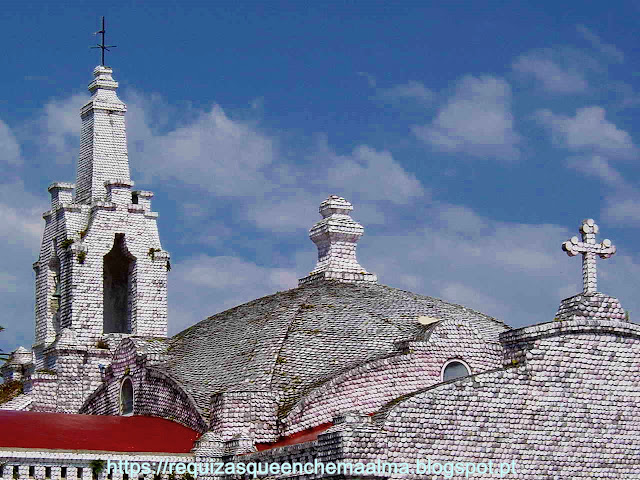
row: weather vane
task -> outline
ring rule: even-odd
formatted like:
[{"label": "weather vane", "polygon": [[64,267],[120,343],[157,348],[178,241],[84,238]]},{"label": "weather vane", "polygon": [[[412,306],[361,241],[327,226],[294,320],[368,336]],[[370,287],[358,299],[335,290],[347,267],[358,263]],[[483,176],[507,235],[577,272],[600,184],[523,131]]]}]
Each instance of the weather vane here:
[{"label": "weather vane", "polygon": [[110,51],[109,48],[113,48],[117,46],[113,45],[105,45],[105,19],[102,15],[102,29],[99,31],[94,33],[94,35],[101,34],[102,36],[102,43],[97,45],[89,48],[101,48],[101,66],[105,66],[104,55],[105,50]]}]

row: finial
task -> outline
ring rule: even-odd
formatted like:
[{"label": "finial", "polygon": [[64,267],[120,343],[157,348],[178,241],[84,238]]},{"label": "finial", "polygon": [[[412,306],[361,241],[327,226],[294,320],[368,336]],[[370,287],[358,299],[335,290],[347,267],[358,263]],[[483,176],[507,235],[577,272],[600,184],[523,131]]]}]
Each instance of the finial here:
[{"label": "finial", "polygon": [[350,217],[350,212],[354,207],[343,198],[333,194],[320,204],[319,212],[323,218],[311,228],[309,236],[318,248],[318,261],[314,270],[307,276],[299,280],[299,285],[302,285],[324,279],[331,279],[346,282],[362,282],[375,283],[377,279],[376,275],[369,273],[356,261],[356,244],[365,229]]},{"label": "finial", "polygon": [[104,55],[105,50],[110,51],[109,48],[114,48],[118,46],[112,45],[105,45],[105,31],[106,33],[105,24],[105,18],[106,17],[102,16],[102,29],[99,31],[94,33],[94,35],[101,34],[102,36],[102,40],[101,44],[97,44],[97,45],[89,48],[93,48],[91,49],[97,48],[101,48],[101,66],[105,66]]},{"label": "finial", "polygon": [[580,228],[582,239],[581,243],[576,235],[562,244],[562,249],[570,256],[574,256],[581,253],[583,257],[582,263],[583,267],[583,293],[592,293],[597,291],[596,255],[603,259],[608,258],[616,253],[616,248],[609,239],[605,239],[599,244],[595,244],[595,237],[599,230],[598,226],[593,219],[584,219]]},{"label": "finial", "polygon": [[584,219],[580,228],[582,242],[575,236],[562,244],[562,248],[569,256],[582,255],[583,277],[583,292],[562,300],[555,319],[559,321],[587,319],[600,319],[625,320],[625,313],[618,299],[614,297],[598,292],[597,287],[596,256],[607,259],[616,253],[616,248],[608,238],[597,244],[595,238],[600,229],[593,219]]}]

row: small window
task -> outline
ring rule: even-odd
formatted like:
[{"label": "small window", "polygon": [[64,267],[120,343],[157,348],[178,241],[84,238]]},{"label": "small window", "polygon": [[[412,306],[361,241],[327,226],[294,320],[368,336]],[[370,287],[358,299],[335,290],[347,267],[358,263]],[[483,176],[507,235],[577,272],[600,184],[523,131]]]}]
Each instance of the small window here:
[{"label": "small window", "polygon": [[45,478],[51,478],[51,467],[49,466],[47,467],[45,467]]},{"label": "small window", "polygon": [[467,376],[470,375],[470,370],[468,366],[464,363],[458,360],[453,360],[445,364],[442,375],[442,381],[446,381]]},{"label": "small window", "polygon": [[133,409],[134,395],[132,383],[130,378],[126,378],[123,382],[121,388],[120,398],[121,406],[121,411],[122,415],[133,415]]}]

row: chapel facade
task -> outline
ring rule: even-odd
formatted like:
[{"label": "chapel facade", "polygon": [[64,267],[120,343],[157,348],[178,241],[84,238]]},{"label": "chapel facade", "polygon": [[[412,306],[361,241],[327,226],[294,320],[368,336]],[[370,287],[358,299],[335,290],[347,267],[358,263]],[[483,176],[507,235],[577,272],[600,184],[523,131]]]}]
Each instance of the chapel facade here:
[{"label": "chapel facade", "polygon": [[[76,184],[51,184],[51,210],[44,214],[45,229],[36,271],[36,339],[32,349],[18,348],[1,369],[6,383],[22,381],[24,392],[0,406],[0,424],[32,426],[33,430],[50,432],[41,439],[18,435],[0,440],[0,479],[125,480],[124,473],[95,468],[95,459],[200,462],[403,462],[414,467],[398,472],[360,472],[339,478],[410,478],[422,476],[415,461],[431,457],[442,462],[513,462],[519,469],[502,478],[637,478],[640,454],[640,381],[636,373],[640,354],[640,327],[629,321],[618,299],[597,290],[596,258],[608,258],[617,251],[609,240],[597,242],[598,227],[592,219],[583,220],[579,234],[561,245],[569,256],[582,255],[583,291],[562,301],[553,320],[515,330],[497,319],[462,306],[384,285],[356,259],[356,246],[365,229],[351,217],[353,206],[343,198],[332,194],[319,205],[320,220],[309,231],[318,251],[317,266],[295,288],[269,295],[214,315],[171,337],[167,336],[167,275],[170,255],[162,249],[148,191],[132,190],[126,143],[125,106],[118,98],[110,67],[98,66],[89,87],[93,97],[81,110],[82,132]],[[269,478],[328,478],[335,474],[269,474]],[[73,440],[89,429],[95,434],[81,442]],[[148,443],[150,430],[166,442]],[[95,442],[95,438],[121,438],[121,442]]]}]

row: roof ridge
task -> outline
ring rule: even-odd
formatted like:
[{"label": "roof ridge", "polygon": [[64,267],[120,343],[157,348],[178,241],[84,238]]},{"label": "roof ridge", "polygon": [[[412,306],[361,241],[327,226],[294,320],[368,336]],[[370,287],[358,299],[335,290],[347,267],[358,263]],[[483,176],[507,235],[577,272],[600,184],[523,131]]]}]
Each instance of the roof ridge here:
[{"label": "roof ridge", "polygon": [[296,320],[301,314],[304,310],[303,305],[306,305],[308,300],[317,292],[313,288],[303,299],[302,304],[300,304],[296,312],[292,317],[290,321],[286,331],[279,341],[279,345],[275,357],[273,358],[273,362],[270,376],[268,384],[269,384],[270,390],[273,388],[273,381],[276,369],[278,364],[277,361],[283,349],[286,340],[293,327]]}]

